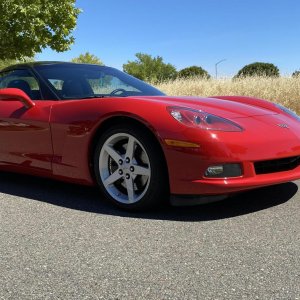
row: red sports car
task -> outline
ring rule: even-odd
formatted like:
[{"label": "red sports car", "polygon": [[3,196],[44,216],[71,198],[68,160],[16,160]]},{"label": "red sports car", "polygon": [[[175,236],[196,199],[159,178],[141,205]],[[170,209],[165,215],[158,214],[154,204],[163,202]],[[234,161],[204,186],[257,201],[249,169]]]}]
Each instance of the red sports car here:
[{"label": "red sports car", "polygon": [[296,114],[281,106],[267,101],[245,97],[224,96],[207,98],[185,97],[169,97],[153,87],[118,70],[109,67],[93,65],[55,62],[40,62],[12,66],[0,71],[0,168],[4,170],[54,178],[86,185],[98,185],[104,197],[121,208],[133,210],[153,207],[170,198],[173,204],[181,205],[208,202],[221,199],[233,193],[249,189],[300,179],[300,119]]}]

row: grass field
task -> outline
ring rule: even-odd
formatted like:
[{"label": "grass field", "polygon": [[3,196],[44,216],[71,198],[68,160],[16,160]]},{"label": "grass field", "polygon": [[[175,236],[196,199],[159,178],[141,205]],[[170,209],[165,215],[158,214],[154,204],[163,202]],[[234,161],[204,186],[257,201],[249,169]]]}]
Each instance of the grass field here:
[{"label": "grass field", "polygon": [[199,78],[187,79],[177,79],[172,81],[156,84],[156,87],[164,92],[168,95],[177,96],[177,95],[196,96],[232,95],[238,95],[251,96],[268,100],[281,104],[291,109],[300,114],[300,77],[294,78],[284,77],[276,78],[255,77],[249,78],[235,80],[229,79],[211,79],[207,80]]}]

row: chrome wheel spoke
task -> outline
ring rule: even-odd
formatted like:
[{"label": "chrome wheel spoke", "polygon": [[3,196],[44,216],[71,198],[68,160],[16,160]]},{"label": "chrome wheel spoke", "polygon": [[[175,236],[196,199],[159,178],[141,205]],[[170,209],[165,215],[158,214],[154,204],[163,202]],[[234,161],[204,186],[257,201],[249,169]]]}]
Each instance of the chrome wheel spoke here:
[{"label": "chrome wheel spoke", "polygon": [[107,187],[112,184],[118,180],[123,176],[119,174],[118,171],[116,171],[108,177],[103,181],[104,186]]},{"label": "chrome wheel spoke", "polygon": [[117,162],[122,159],[122,156],[115,151],[111,146],[107,145],[105,145],[104,148],[105,150],[114,161]]},{"label": "chrome wheel spoke", "polygon": [[134,171],[133,174],[137,175],[141,175],[149,177],[150,175],[150,169],[145,167],[135,165],[134,167]]},{"label": "chrome wheel spoke", "polygon": [[134,187],[133,180],[132,178],[128,178],[130,179],[126,179],[126,185],[128,197],[128,201],[129,203],[133,203],[135,199]]},{"label": "chrome wheel spoke", "polygon": [[134,155],[135,145],[135,138],[131,136],[128,139],[127,150],[126,148],[126,153],[125,157],[130,159],[131,162],[132,160]]}]

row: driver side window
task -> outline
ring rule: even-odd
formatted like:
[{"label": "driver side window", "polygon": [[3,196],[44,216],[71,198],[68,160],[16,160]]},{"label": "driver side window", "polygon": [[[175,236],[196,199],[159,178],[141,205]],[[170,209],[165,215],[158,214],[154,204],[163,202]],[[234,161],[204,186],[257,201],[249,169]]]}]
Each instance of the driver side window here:
[{"label": "driver side window", "polygon": [[34,76],[27,70],[23,70],[19,69],[21,70],[15,70],[4,72],[0,74],[0,89],[7,88],[17,88],[22,90],[33,100],[37,100],[42,99],[40,91],[40,88],[38,83]]}]

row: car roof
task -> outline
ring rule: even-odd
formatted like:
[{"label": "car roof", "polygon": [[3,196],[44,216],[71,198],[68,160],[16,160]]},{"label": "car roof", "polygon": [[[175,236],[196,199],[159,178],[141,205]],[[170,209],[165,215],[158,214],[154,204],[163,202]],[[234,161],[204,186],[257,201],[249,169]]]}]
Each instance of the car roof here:
[{"label": "car roof", "polygon": [[53,65],[57,64],[58,65],[70,65],[68,66],[77,65],[95,65],[93,64],[76,63],[72,62],[54,61],[36,61],[32,62],[28,62],[15,64],[1,69],[1,71],[7,71],[12,70],[18,68],[34,68],[35,66],[44,65]]}]

